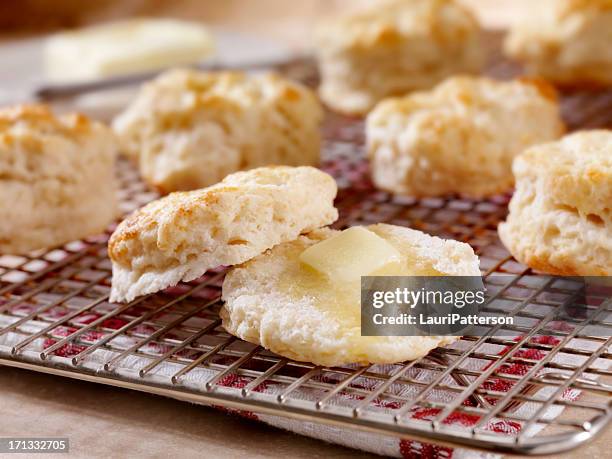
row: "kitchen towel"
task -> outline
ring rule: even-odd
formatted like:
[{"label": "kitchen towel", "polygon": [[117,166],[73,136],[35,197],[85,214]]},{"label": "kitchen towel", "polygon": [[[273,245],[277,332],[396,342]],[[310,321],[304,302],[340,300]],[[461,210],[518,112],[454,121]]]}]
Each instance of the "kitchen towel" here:
[{"label": "kitchen towel", "polygon": [[[497,455],[460,448],[450,448],[422,442],[337,427],[248,411],[232,410],[216,406],[220,410],[233,413],[299,434],[381,455],[409,458],[491,458]],[[350,385],[335,396],[332,402],[347,407],[356,406],[364,397],[350,390],[354,388],[365,390],[372,389],[378,384],[375,379],[364,377],[355,378]],[[58,349],[51,358],[65,364],[69,359],[106,335],[97,331],[89,331],[81,336],[81,344],[68,344]],[[151,357],[129,354],[113,371],[125,379],[140,381],[139,370],[151,362]],[[485,344],[479,352],[503,355],[513,351],[512,357],[536,361],[546,357],[547,351],[531,348],[523,348],[511,351],[511,347]],[[62,326],[54,330],[51,338],[40,338],[33,342],[22,355],[26,358],[36,359],[40,351],[76,331],[76,327]],[[181,383],[190,388],[204,390],[204,384],[218,372],[206,366],[199,366],[184,376]],[[154,382],[172,386],[169,378],[183,366],[173,362],[164,362],[146,376]],[[139,337],[120,335],[111,341],[113,348],[119,350],[128,348],[155,330],[143,323],[136,331]],[[493,432],[513,435],[522,429],[522,422],[493,418],[484,428]],[[82,363],[85,368],[97,370],[118,353],[114,350],[97,349]],[[237,392],[253,379],[236,373],[229,373],[218,382],[217,388]],[[457,412],[450,415],[443,423],[468,429],[478,421],[479,417],[469,413]],[[414,420],[427,422],[438,414],[440,409],[416,405],[407,415]],[[313,387],[299,387],[289,397],[313,401],[321,398],[324,390]],[[512,381],[492,376],[485,381],[482,388],[502,392],[508,391],[513,385]],[[254,388],[255,393],[276,396],[286,388],[286,384],[267,381]],[[371,410],[391,413],[399,407],[394,399],[378,398],[371,401]],[[418,393],[419,386],[402,383],[390,386],[386,391],[408,398]],[[0,336],[0,354],[8,354],[11,346],[23,339],[23,335],[10,332]],[[520,376],[530,369],[530,364],[508,363],[497,372]],[[152,341],[139,350],[144,354],[161,355],[171,347]],[[339,383],[343,377],[340,373],[327,372],[313,377],[313,381],[331,384]],[[411,368],[407,376],[417,381],[428,382],[434,375],[423,369]],[[518,416],[527,418],[537,410],[539,404],[523,403],[513,413]],[[535,344],[555,345],[559,343],[559,338],[551,336],[534,336],[530,341]],[[553,359],[556,363],[579,364],[581,357],[563,353]],[[368,371],[391,374],[399,369],[400,365],[376,365]],[[25,332],[33,333],[45,327],[47,323],[40,321],[30,321],[23,328]],[[468,359],[465,369],[483,370],[488,364],[479,359]],[[566,346],[592,349],[594,343],[573,338]],[[84,325],[98,318],[100,314],[85,314],[72,321],[76,324]],[[107,329],[118,329],[128,322],[115,318],[103,325]],[[553,419],[562,413],[562,406],[552,406],[543,417]],[[564,400],[576,400],[581,392],[575,389],[567,389],[563,395]],[[433,391],[431,395],[437,402],[450,401],[448,393]],[[12,314],[25,315],[31,309],[26,305],[17,305]],[[7,316],[0,316],[0,329],[18,319]],[[553,387],[542,387],[536,394],[543,397],[555,390]],[[526,435],[534,435],[545,426],[536,423]],[[223,365],[228,357],[218,354],[213,362]],[[460,349],[471,343],[459,341],[450,346]],[[599,359],[595,366],[607,366],[606,362]],[[452,386],[453,379],[444,382]],[[53,315],[53,309],[46,312]],[[540,372],[551,371],[543,368]],[[492,397],[488,402],[494,404]]]}]

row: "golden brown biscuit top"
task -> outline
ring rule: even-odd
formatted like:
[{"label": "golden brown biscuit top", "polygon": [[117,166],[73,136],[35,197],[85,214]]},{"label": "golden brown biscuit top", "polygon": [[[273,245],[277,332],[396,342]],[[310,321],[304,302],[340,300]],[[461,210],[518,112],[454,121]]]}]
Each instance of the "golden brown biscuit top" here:
[{"label": "golden brown biscuit top", "polygon": [[47,132],[51,130],[68,136],[85,133],[89,131],[94,123],[89,118],[82,114],[78,113],[74,113],[60,116],[56,116],[48,106],[40,104],[25,104],[6,107],[0,109],[0,136],[5,137],[15,130],[18,126],[26,127],[33,135],[35,131]]},{"label": "golden brown biscuit top", "polygon": [[378,104],[368,117],[373,121],[384,122],[389,116],[402,115],[408,116],[419,110],[442,110],[446,111],[470,109],[485,110],[492,107],[504,106],[504,101],[511,100],[514,105],[523,100],[531,100],[541,98],[553,103],[557,103],[557,94],[555,89],[544,80],[523,78],[511,81],[499,81],[484,77],[458,76],[447,79],[430,91],[415,92],[406,96],[386,99]]},{"label": "golden brown biscuit top", "polygon": [[[217,202],[220,196],[236,191],[236,187],[227,187],[217,186],[209,188],[187,192],[174,192],[161,199],[152,202],[134,212],[121,222],[117,229],[112,235],[109,241],[108,252],[112,260],[125,262],[129,255],[129,248],[124,244],[128,241],[138,239],[143,232],[166,226],[175,226],[180,230],[185,230],[191,215],[198,210],[203,211]],[[160,237],[157,242],[158,248],[163,249],[165,245],[164,239]]]},{"label": "golden brown biscuit top", "polygon": [[73,114],[57,116],[47,106],[33,104],[8,107],[0,110],[0,180],[14,180],[33,183],[43,178],[60,177],[64,180],[73,180],[81,176],[83,167],[97,167],[102,164],[111,167],[117,152],[117,145],[112,131],[104,124],[93,121],[81,114]]},{"label": "golden brown biscuit top", "polygon": [[580,131],[569,135],[559,141],[534,146],[528,149],[515,160],[513,170],[517,179],[540,180],[543,184],[543,191],[550,194],[552,198],[561,204],[579,210],[586,215],[592,214],[594,219],[602,218],[612,224],[612,131],[604,130]]},{"label": "golden brown biscuit top", "polygon": [[149,232],[155,233],[151,238],[159,250],[174,249],[181,250],[180,241],[193,231],[193,226],[203,221],[210,224],[218,220],[220,227],[229,207],[235,205],[239,196],[263,194],[282,199],[284,193],[291,189],[310,189],[317,193],[332,190],[334,197],[336,192],[335,182],[332,177],[312,167],[268,166],[231,174],[219,183],[203,189],[183,192],[175,192],[148,204],[134,212],[119,225],[109,240],[109,256],[113,261],[128,264],[131,250],[137,250],[126,245],[130,241],[146,238],[145,234]]},{"label": "golden brown biscuit top", "polygon": [[424,35],[440,42],[463,40],[479,30],[478,22],[469,10],[452,0],[385,0],[367,9],[347,14],[347,15],[321,22],[317,28],[315,35],[321,47],[335,46],[357,48],[380,47],[384,48],[397,46],[405,36]]},{"label": "golden brown biscuit top", "polygon": [[555,2],[556,10],[558,17],[563,18],[577,12],[588,10],[593,10],[603,12],[612,10],[612,0],[556,0]]},{"label": "golden brown biscuit top", "polygon": [[145,85],[139,97],[140,101],[145,101],[159,111],[195,109],[204,105],[208,107],[216,104],[231,108],[233,102],[239,105],[268,100],[283,102],[299,102],[302,98],[316,100],[315,94],[306,87],[273,73],[262,75],[253,76],[240,72],[206,72],[184,69],[175,69],[166,72]]},{"label": "golden brown biscuit top", "polygon": [[309,88],[275,74],[249,75],[239,72],[205,72],[183,69],[174,69],[166,72],[144,85],[137,96],[126,110],[113,120],[113,128],[120,138],[125,140],[124,150],[133,155],[137,156],[144,143],[156,136],[176,129],[182,130],[211,119],[227,132],[238,129],[236,116],[249,122],[264,113],[287,110],[309,115],[314,113],[314,119],[322,120],[323,112],[316,96]]},{"label": "golden brown biscuit top", "polygon": [[522,21],[515,24],[509,37],[521,32],[527,32],[534,35],[547,37],[554,42],[570,36],[583,28],[593,21],[597,19],[600,14],[612,11],[612,0],[540,0],[534,4],[533,12]]}]

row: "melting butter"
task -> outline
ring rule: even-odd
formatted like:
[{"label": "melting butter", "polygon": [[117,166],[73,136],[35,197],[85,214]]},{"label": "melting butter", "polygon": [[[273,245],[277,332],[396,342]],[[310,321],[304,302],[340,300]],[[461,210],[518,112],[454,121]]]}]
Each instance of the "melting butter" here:
[{"label": "melting butter", "polygon": [[326,275],[332,282],[352,282],[370,274],[375,271],[383,268],[388,265],[399,262],[401,256],[398,250],[384,239],[363,227],[352,227],[310,247],[300,254],[300,261],[322,274]]},{"label": "melting butter", "polygon": [[[346,335],[360,336],[361,304],[361,276],[400,276],[423,275],[440,275],[440,272],[417,261],[417,256],[413,249],[407,245],[397,248],[388,241],[364,228],[354,227],[312,246],[300,253],[300,249],[296,248],[295,253],[290,254],[292,261],[280,277],[279,286],[282,291],[292,298],[310,298],[315,307],[339,323]],[[352,230],[357,230],[344,237],[338,237]],[[363,230],[384,243],[364,234]],[[362,245],[356,244],[355,241],[361,241]],[[358,266],[350,266],[354,262]]]}]

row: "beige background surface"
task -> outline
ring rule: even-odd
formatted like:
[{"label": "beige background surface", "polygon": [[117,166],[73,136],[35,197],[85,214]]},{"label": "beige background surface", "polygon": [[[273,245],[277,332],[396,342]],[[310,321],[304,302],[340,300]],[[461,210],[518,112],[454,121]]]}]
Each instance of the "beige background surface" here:
[{"label": "beige background surface", "polygon": [[[0,436],[69,436],[71,443],[71,457],[142,457],[163,458],[167,457],[264,458],[365,458],[374,456],[320,442],[275,429],[262,424],[222,414],[212,409],[139,393],[15,369],[0,367]],[[289,43],[298,48],[307,46],[306,37],[316,17],[355,4],[346,0],[303,0],[299,2],[280,0],[233,0],[213,1],[191,0],[156,1],[132,0],[94,2],[99,6],[89,13],[83,11],[83,1],[43,1],[1,0],[0,12],[0,33],[15,23],[16,7],[25,16],[39,18],[46,27],[119,17],[125,14],[138,15],[169,15],[203,20],[239,31],[257,33]],[[528,13],[531,0],[462,0],[477,8],[480,18],[489,26],[504,26]],[[600,439],[565,456],[569,458],[609,458],[612,450],[612,429],[608,429]],[[61,15],[62,21],[49,21],[51,11]],[[26,8],[36,8],[35,16]]]}]

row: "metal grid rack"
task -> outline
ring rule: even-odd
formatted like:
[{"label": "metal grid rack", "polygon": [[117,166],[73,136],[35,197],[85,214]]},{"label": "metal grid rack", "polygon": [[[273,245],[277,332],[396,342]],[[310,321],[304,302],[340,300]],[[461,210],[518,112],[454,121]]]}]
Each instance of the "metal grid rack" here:
[{"label": "metal grid rack", "polygon": [[[413,227],[429,233],[470,243],[481,258],[481,269],[495,302],[524,324],[513,327],[514,337],[466,337],[417,361],[385,366],[327,368],[291,361],[228,335],[220,325],[218,313],[223,270],[208,273],[200,279],[123,305],[108,303],[111,271],[105,248],[109,233],[26,256],[0,256],[0,364],[9,365],[168,396],[184,400],[246,411],[294,418],[452,446],[464,446],[501,452],[536,454],[560,452],[586,442],[605,427],[612,417],[610,354],[612,332],[604,337],[589,334],[590,325],[612,329],[610,290],[603,289],[590,292],[587,301],[573,281],[538,275],[513,260],[498,240],[496,226],[505,216],[509,195],[478,201],[462,197],[422,199],[396,197],[374,189],[368,178],[368,167],[363,155],[363,127],[360,121],[329,114],[324,131],[324,169],[336,177],[340,189],[337,204],[341,217],[336,227],[383,222]],[[576,93],[565,98],[564,105],[570,126],[610,126],[610,96]],[[121,161],[118,170],[125,213],[156,197],[140,180],[132,165]],[[556,309],[570,304],[582,304],[587,314],[562,327],[554,321]]]}]

